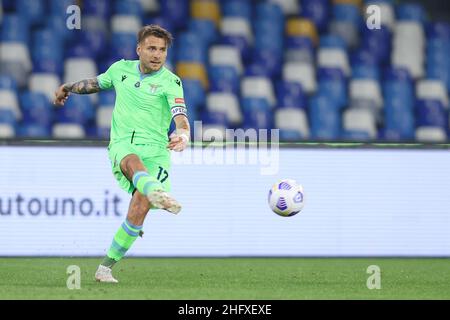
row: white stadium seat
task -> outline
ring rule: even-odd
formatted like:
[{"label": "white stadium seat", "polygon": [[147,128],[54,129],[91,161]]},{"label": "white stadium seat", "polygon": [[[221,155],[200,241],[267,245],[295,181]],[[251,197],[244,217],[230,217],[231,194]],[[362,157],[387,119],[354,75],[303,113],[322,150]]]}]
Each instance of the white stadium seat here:
[{"label": "white stadium seat", "polygon": [[141,5],[145,13],[154,13],[159,11],[160,7],[158,0],[140,0]]},{"label": "white stadium seat", "polygon": [[60,139],[80,139],[85,137],[85,133],[84,129],[81,125],[77,124],[61,123],[56,123],[58,124],[54,124],[52,130],[52,134],[53,138]]},{"label": "white stadium seat", "polygon": [[379,108],[383,108],[383,99],[379,83],[375,80],[371,79],[352,79],[349,84],[349,95],[351,99],[365,99],[374,101],[376,106]]},{"label": "white stadium seat", "polygon": [[424,142],[444,142],[447,140],[447,136],[445,131],[443,128],[439,127],[429,127],[423,126],[425,127],[420,127],[416,129],[415,133],[415,137],[417,141]]},{"label": "white stadium seat", "polygon": [[422,99],[426,99],[437,100],[441,101],[443,105],[447,108],[449,107],[449,99],[447,91],[445,85],[442,81],[433,79],[425,79],[417,82],[416,87],[416,92],[417,98]]},{"label": "white stadium seat", "polygon": [[308,63],[296,62],[286,62],[283,67],[283,74],[282,78],[286,81],[291,81],[299,83],[302,85],[303,89],[306,93],[310,94],[316,91],[317,87],[316,77],[315,73],[315,69],[313,65]]},{"label": "white stadium seat", "polygon": [[0,138],[14,138],[15,136],[15,131],[14,127],[9,124],[4,124],[0,123]]},{"label": "white stadium seat", "polygon": [[223,35],[240,36],[244,36],[251,45],[253,42],[253,35],[251,27],[250,22],[244,18],[240,17],[224,17],[221,22],[221,32]]},{"label": "white stadium seat", "polygon": [[257,76],[250,76],[248,77],[244,77],[241,82],[241,93],[242,97],[260,97],[265,98],[272,107],[274,107],[276,103],[276,100],[273,85],[270,78]]},{"label": "white stadium seat", "polygon": [[55,95],[54,94],[58,87],[61,85],[59,77],[55,74],[51,73],[34,73],[30,76],[28,85],[30,90],[35,92],[39,92],[45,94],[51,104],[54,100]]},{"label": "white stadium seat", "polygon": [[243,118],[242,113],[240,109],[239,102],[238,98],[232,93],[218,92],[214,92],[207,95],[206,103],[206,107],[208,111],[215,112],[222,112],[226,114],[229,121],[233,124],[237,124],[241,123]]},{"label": "white stadium seat", "polygon": [[113,105],[109,106],[105,105],[102,105],[98,107],[96,115],[96,123],[97,127],[102,128],[110,128],[111,126],[112,112],[113,114],[114,107]]},{"label": "white stadium seat", "polygon": [[239,75],[242,75],[243,71],[243,67],[241,58],[239,50],[235,46],[229,45],[215,45],[209,48],[209,59],[210,65],[227,65],[235,67]]},{"label": "white stadium seat", "polygon": [[346,76],[350,76],[350,68],[348,60],[347,53],[343,49],[337,48],[319,48],[317,55],[317,63],[319,67],[326,67],[337,68],[341,69]]},{"label": "white stadium seat", "polygon": [[[94,78],[98,75],[97,66],[94,60],[89,58],[70,58],[65,60],[64,65],[64,72],[65,70],[64,79],[64,83],[77,82],[86,79]],[[90,94],[89,97],[91,99],[92,103],[96,104],[98,100],[98,94]]]},{"label": "white stadium seat", "polygon": [[307,116],[304,110],[296,108],[281,108],[276,110],[275,117],[275,127],[281,129],[293,130],[299,132],[303,138],[309,138],[309,128]]},{"label": "white stadium seat", "polygon": [[32,68],[32,64],[29,51],[27,45],[21,42],[0,42],[0,67],[1,73],[8,73],[12,75],[20,88],[26,86],[29,72],[31,72]]},{"label": "white stadium seat", "polygon": [[345,130],[357,131],[366,132],[369,134],[370,138],[376,138],[377,135],[376,120],[373,113],[370,110],[361,108],[351,108],[344,111],[343,118],[343,126]]},{"label": "white stadium seat", "polygon": [[285,16],[286,15],[298,15],[300,11],[299,1],[297,0],[270,0],[270,2],[278,4],[281,8]]},{"label": "white stadium seat", "polygon": [[104,34],[108,34],[109,32],[109,27],[106,20],[96,16],[84,16],[81,20],[81,26],[82,30],[92,31],[97,32]]},{"label": "white stadium seat", "polygon": [[6,89],[0,89],[0,108],[3,109],[9,109],[14,113],[16,120],[20,120],[22,117],[22,115],[18,101],[16,93],[14,91]]},{"label": "white stadium seat", "polygon": [[139,18],[133,15],[113,15],[111,18],[111,31],[114,32],[137,33],[141,29],[142,25],[142,24]]}]

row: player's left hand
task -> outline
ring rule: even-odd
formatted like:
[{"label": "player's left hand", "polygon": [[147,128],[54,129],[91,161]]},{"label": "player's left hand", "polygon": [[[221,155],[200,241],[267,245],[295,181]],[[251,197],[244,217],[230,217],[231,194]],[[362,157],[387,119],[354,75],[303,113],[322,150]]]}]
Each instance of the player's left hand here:
[{"label": "player's left hand", "polygon": [[174,132],[169,136],[170,140],[168,146],[169,149],[174,151],[179,152],[183,151],[187,146],[189,141],[189,136],[185,133],[178,134]]}]

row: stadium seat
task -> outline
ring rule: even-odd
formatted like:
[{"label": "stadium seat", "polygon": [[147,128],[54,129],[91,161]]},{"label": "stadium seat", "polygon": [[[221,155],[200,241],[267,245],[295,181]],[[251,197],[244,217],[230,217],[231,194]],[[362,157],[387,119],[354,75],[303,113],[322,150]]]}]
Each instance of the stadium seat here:
[{"label": "stadium seat", "polygon": [[132,33],[137,34],[137,32],[141,29],[142,25],[142,23],[139,18],[133,15],[124,15],[116,14],[111,17],[111,32],[116,33],[120,32],[125,33]]},{"label": "stadium seat", "polygon": [[221,20],[220,7],[217,1],[211,0],[191,0],[190,7],[191,17],[197,19],[205,19],[213,21],[217,29],[218,28]]},{"label": "stadium seat", "polygon": [[28,73],[32,70],[32,65],[30,57],[28,48],[25,44],[18,42],[0,42],[0,69],[3,73],[11,75],[15,80],[19,87],[23,87],[26,85]]},{"label": "stadium seat", "polygon": [[329,16],[329,5],[328,0],[302,0],[301,3],[301,12],[302,16],[311,20],[316,26],[319,32],[324,32],[327,28]]},{"label": "stadium seat", "polygon": [[21,94],[19,98],[22,111],[23,111],[23,122],[28,123],[37,124],[43,126],[48,126],[52,123],[53,119],[53,109],[51,104],[50,104],[46,95],[38,92],[26,91]]},{"label": "stadium seat", "polygon": [[280,81],[276,83],[277,108],[282,108],[286,107],[291,108],[299,108],[306,109],[307,105],[306,98],[303,91],[302,87],[299,83],[295,82]]},{"label": "stadium seat", "polygon": [[416,126],[419,127],[424,126],[437,127],[441,127],[445,129],[449,127],[448,122],[448,113],[440,100],[418,99],[416,105]]},{"label": "stadium seat", "polygon": [[309,138],[310,134],[307,116],[305,110],[300,109],[296,108],[284,108],[276,110],[275,114],[274,127],[280,129],[280,135],[283,139],[283,131],[295,131],[299,133],[302,139]]},{"label": "stadium seat", "polygon": [[349,3],[337,3],[332,6],[332,14],[333,20],[338,21],[340,21],[350,23],[356,27],[357,27],[361,24],[362,18],[361,14],[360,13],[360,8],[356,5]]},{"label": "stadium seat", "polygon": [[230,92],[235,94],[239,94],[240,90],[240,81],[239,76],[237,70],[233,66],[221,65],[211,65],[209,68],[209,78],[211,85],[211,91],[221,91]]},{"label": "stadium seat", "polygon": [[242,113],[240,109],[239,102],[238,98],[234,94],[225,92],[223,93],[214,92],[207,95],[206,102],[206,107],[209,112],[221,112],[226,114],[228,123],[229,123],[233,126],[236,126],[242,123]]},{"label": "stadium seat", "polygon": [[60,108],[56,109],[56,119],[58,123],[68,123],[79,124],[83,126],[86,125],[95,118],[95,114],[96,110],[90,101],[89,97],[86,95],[72,95],[67,101],[64,106],[64,108]]},{"label": "stadium seat", "polygon": [[105,106],[100,105],[97,110],[96,115],[96,124],[98,128],[103,129],[110,130],[111,126],[112,115],[114,107],[110,105],[103,105]]},{"label": "stadium seat", "polygon": [[7,43],[20,43],[26,46],[29,42],[29,30],[27,24],[23,23],[22,19],[23,19],[20,15],[16,14],[6,14],[3,16],[2,27],[0,30],[0,42]]},{"label": "stadium seat", "polygon": [[400,4],[397,6],[396,15],[398,20],[405,21],[415,21],[421,23],[425,22],[425,13],[423,8],[420,4],[410,3],[403,3],[405,4]]},{"label": "stadium seat", "polygon": [[218,142],[223,141],[226,137],[226,130],[229,125],[227,119],[227,115],[223,112],[204,112],[201,117],[202,123],[202,129],[200,138],[199,136],[194,137],[197,141]]},{"label": "stadium seat", "polygon": [[318,140],[334,140],[339,138],[339,134],[341,130],[341,117],[338,110],[338,106],[333,99],[322,95],[316,95],[310,100],[309,114],[309,118],[312,138]]},{"label": "stadium seat", "polygon": [[372,79],[378,81],[380,80],[379,69],[377,66],[370,64],[354,64],[351,68],[351,74],[353,79]]},{"label": "stadium seat", "polygon": [[[108,19],[109,18],[111,14],[111,10],[110,1],[108,0],[99,0],[95,1],[87,1],[83,3],[83,14],[85,15],[92,16],[96,16],[104,19]],[[144,0],[146,1],[142,1],[140,2],[151,3],[155,1]]]},{"label": "stadium seat", "polygon": [[[213,21],[206,19],[190,19],[188,25],[188,29],[193,33],[200,36],[205,44],[206,45],[216,42],[216,41],[218,37],[218,32],[215,26]],[[187,48],[182,48],[185,49]]]},{"label": "stadium seat", "polygon": [[174,54],[178,62],[195,62],[205,64],[207,63],[207,44],[206,40],[202,38],[199,34],[192,31],[180,33],[174,48],[175,53]]},{"label": "stadium seat", "polygon": [[141,4],[141,0],[115,0],[114,3],[113,8],[113,12],[117,15],[125,15],[134,16],[139,19],[142,19],[144,12],[143,8]]},{"label": "stadium seat", "polygon": [[37,26],[42,23],[45,16],[45,5],[44,0],[18,0],[16,4],[16,12],[18,12],[23,21],[26,21],[29,26]]},{"label": "stadium seat", "polygon": [[187,25],[188,19],[185,18],[189,16],[190,11],[189,4],[189,0],[168,0],[164,1],[159,1],[160,7],[160,12],[162,16],[169,24],[173,26],[173,30],[184,29]]},{"label": "stadium seat", "polygon": [[270,2],[278,4],[281,8],[283,12],[284,15],[297,15],[300,11],[300,9],[299,4],[297,0],[269,0]]},{"label": "stadium seat", "polygon": [[318,91],[320,95],[327,96],[335,102],[339,109],[344,108],[348,103],[347,84],[344,73],[341,69],[335,68],[319,68],[318,73]]},{"label": "stadium seat", "polygon": [[47,97],[49,103],[53,103],[55,96],[55,92],[61,84],[59,77],[55,74],[43,73],[32,73],[29,79],[28,86],[30,91],[42,93]]},{"label": "stadium seat", "polygon": [[[184,95],[185,100],[188,110],[197,110],[203,106],[205,102],[205,91],[199,79],[183,79],[183,83]],[[193,120],[197,118],[191,119],[189,120]]]},{"label": "stadium seat", "polygon": [[93,59],[87,58],[70,58],[65,60],[64,65],[64,83],[71,82],[79,81],[83,79],[95,78],[98,74],[97,68],[96,64]]},{"label": "stadium seat", "polygon": [[52,127],[43,125],[32,123],[22,123],[17,129],[16,133],[17,137],[26,138],[50,138],[51,136],[51,128]]},{"label": "stadium seat", "polygon": [[15,80],[12,76],[5,74],[1,74],[0,72],[0,89],[8,89],[13,91],[17,91],[17,84]]},{"label": "stadium seat", "polygon": [[53,125],[52,130],[52,137],[56,139],[80,139],[84,138],[86,134],[84,128],[80,124],[66,123],[57,123]]},{"label": "stadium seat", "polygon": [[329,27],[329,33],[340,37],[344,40],[347,47],[353,49],[357,48],[360,44],[360,40],[359,31],[357,27],[350,22],[345,21],[341,21],[331,20]]},{"label": "stadium seat", "polygon": [[222,1],[221,4],[221,11],[224,18],[229,17],[240,17],[246,19],[247,21],[251,21],[252,17],[252,10],[251,3],[248,1],[234,0],[229,0],[227,1]]},{"label": "stadium seat", "polygon": [[286,36],[305,36],[310,38],[314,45],[317,45],[319,41],[317,29],[311,20],[303,18],[290,18],[286,24]]},{"label": "stadium seat", "polygon": [[243,36],[246,40],[250,46],[253,42],[253,35],[251,27],[250,22],[244,18],[238,17],[224,17],[221,22],[220,28],[222,35],[235,36]]},{"label": "stadium seat", "polygon": [[415,132],[415,137],[416,141],[421,142],[429,142],[427,143],[433,142],[437,143],[441,142],[445,142],[447,140],[447,136],[445,131],[443,128],[437,127],[418,127]]},{"label": "stadium seat", "polygon": [[48,0],[49,4],[50,12],[52,16],[64,16],[65,18],[67,8],[72,5],[77,5],[77,1],[75,0]]},{"label": "stadium seat", "polygon": [[289,62],[284,64],[283,69],[283,75],[282,77],[284,81],[291,81],[300,83],[307,94],[310,94],[315,92],[317,88],[316,78],[315,73],[314,65],[303,63]]},{"label": "stadium seat", "polygon": [[239,75],[242,75],[244,69],[242,63],[242,59],[241,59],[239,50],[233,46],[221,45],[215,45],[210,47],[209,52],[209,61],[210,65],[229,65],[235,67]]},{"label": "stadium seat", "polygon": [[12,111],[14,115],[16,120],[18,120],[22,119],[22,112],[21,112],[16,92],[8,89],[0,89],[0,109],[5,110],[5,109],[10,110]]},{"label": "stadium seat", "polygon": [[176,73],[180,78],[185,79],[190,79],[199,80],[203,86],[204,90],[208,90],[209,86],[209,82],[207,72],[204,65],[200,63],[178,62],[176,66]]},{"label": "stadium seat", "polygon": [[338,68],[342,70],[346,76],[349,76],[351,71],[350,68],[346,51],[339,48],[319,48],[317,55],[317,66],[319,67]]},{"label": "stadium seat", "polygon": [[103,90],[99,92],[98,96],[98,100],[99,106],[114,106],[115,104],[115,102],[116,94],[114,90]]},{"label": "stadium seat", "polygon": [[423,79],[417,82],[416,87],[416,94],[418,99],[422,99],[437,100],[441,102],[444,107],[448,109],[449,105],[449,99],[447,91],[445,84],[438,80]]},{"label": "stadium seat", "polygon": [[283,57],[281,52],[274,51],[269,49],[263,49],[261,50],[255,50],[252,56],[252,63],[256,65],[261,68],[265,72],[259,73],[273,78],[279,78],[282,71],[283,61]]},{"label": "stadium seat", "polygon": [[295,62],[314,63],[314,48],[311,39],[307,37],[286,37],[286,45],[287,49],[285,50],[284,57],[284,62]]},{"label": "stadium seat", "polygon": [[94,15],[91,15],[85,14],[81,20],[81,27],[83,31],[90,31],[102,34],[102,36],[104,36],[108,35],[110,31],[109,26],[109,21],[107,18]]},{"label": "stadium seat", "polygon": [[268,102],[271,107],[274,107],[276,103],[276,100],[272,83],[270,78],[264,77],[259,77],[256,76],[252,77],[244,77],[241,81],[241,93],[242,97],[258,97],[265,98]]},{"label": "stadium seat", "polygon": [[4,139],[7,138],[14,138],[15,136],[15,127],[10,124],[4,123],[0,123],[0,138]]},{"label": "stadium seat", "polygon": [[241,104],[244,115],[244,128],[246,129],[250,128],[259,129],[267,129],[272,128],[272,124],[273,120],[272,117],[273,113],[271,110],[271,106],[265,98],[243,97],[241,101]]},{"label": "stadium seat", "polygon": [[[351,108],[344,111],[343,116],[343,129],[348,133],[352,132],[357,134],[359,133],[363,133],[367,134],[369,139],[376,139],[377,135],[376,120],[373,114],[370,110],[363,108]],[[359,136],[347,136],[347,138],[357,137]],[[362,138],[366,137],[363,134]]]},{"label": "stadium seat", "polygon": [[365,99],[370,100],[374,102],[377,108],[383,108],[383,99],[380,87],[378,82],[374,80],[370,79],[352,79],[349,84],[349,95],[351,99]]}]

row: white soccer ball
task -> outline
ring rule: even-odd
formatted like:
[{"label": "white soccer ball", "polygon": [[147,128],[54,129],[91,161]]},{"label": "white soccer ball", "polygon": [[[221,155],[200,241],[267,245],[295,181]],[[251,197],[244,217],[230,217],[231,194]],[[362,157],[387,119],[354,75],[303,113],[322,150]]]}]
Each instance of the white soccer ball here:
[{"label": "white soccer ball", "polygon": [[302,185],[298,184],[295,180],[289,179],[285,179],[279,181],[273,185],[269,192],[268,199],[269,205],[273,212],[281,216],[286,217],[292,216],[297,214],[303,209],[304,205],[304,193]]}]

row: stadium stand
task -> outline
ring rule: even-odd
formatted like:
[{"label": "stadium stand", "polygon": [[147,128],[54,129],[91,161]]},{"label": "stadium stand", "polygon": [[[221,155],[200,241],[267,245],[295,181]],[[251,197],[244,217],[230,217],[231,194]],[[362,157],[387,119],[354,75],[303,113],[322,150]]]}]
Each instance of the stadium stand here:
[{"label": "stadium stand", "polygon": [[[450,24],[446,21],[432,21],[421,4],[386,0],[96,0],[0,0],[0,137],[92,138],[107,139],[115,94],[106,92],[87,97],[71,96],[66,107],[57,109],[51,105],[55,89],[63,82],[89,78],[103,72],[115,61],[121,59],[136,59],[136,34],[141,26],[152,23],[160,24],[174,34],[175,42],[169,52],[166,66],[182,77],[191,125],[196,120],[204,120],[204,127],[216,128],[225,135],[224,128],[279,128],[281,139],[287,141],[315,140],[400,141],[440,142],[449,140],[450,40]],[[66,27],[67,7],[73,4],[79,5],[82,13],[81,30],[71,30]],[[374,5],[379,8],[381,20],[380,29],[370,29],[367,23]]]}]

